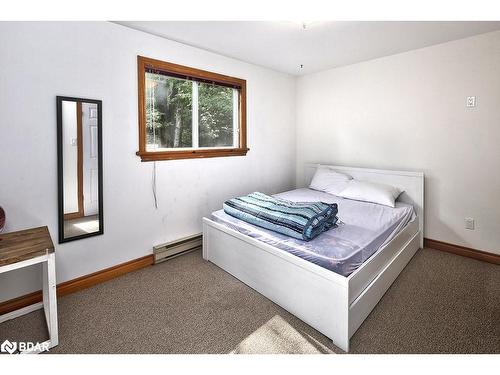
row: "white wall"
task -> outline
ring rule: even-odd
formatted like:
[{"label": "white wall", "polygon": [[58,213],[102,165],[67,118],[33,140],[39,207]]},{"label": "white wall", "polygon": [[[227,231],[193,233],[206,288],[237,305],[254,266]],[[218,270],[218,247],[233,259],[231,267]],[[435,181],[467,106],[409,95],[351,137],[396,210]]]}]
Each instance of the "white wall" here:
[{"label": "white wall", "polygon": [[[56,246],[58,283],[149,254],[153,245],[201,231],[201,217],[221,207],[224,199],[257,190],[272,193],[292,188],[295,178],[295,82],[293,77],[136,31],[115,24],[102,22],[54,23],[0,23],[1,84],[0,99],[0,202],[7,212],[7,231],[48,224],[53,240],[57,238],[56,94],[103,100],[104,235]],[[137,54],[247,79],[248,136],[249,154],[244,157],[237,157],[157,162],[159,210],[154,210],[151,189],[152,163],[141,163],[135,153],[138,148],[137,91],[137,64]],[[39,289],[40,270],[27,270],[0,275],[0,301]]]},{"label": "white wall", "polygon": [[78,201],[78,151],[77,140],[78,136],[77,131],[77,113],[76,102],[68,101],[62,101],[62,114],[63,134],[62,138],[63,148],[63,176],[64,204],[64,214],[79,212]]},{"label": "white wall", "polygon": [[[444,241],[500,254],[500,169],[500,31],[473,37],[306,76],[299,78],[297,82],[297,180],[301,181],[304,162],[321,162],[352,166],[424,171],[426,179],[425,237]],[[474,231],[464,229],[464,217],[476,218],[476,227]],[[477,108],[466,108],[466,96],[477,96]]]}]

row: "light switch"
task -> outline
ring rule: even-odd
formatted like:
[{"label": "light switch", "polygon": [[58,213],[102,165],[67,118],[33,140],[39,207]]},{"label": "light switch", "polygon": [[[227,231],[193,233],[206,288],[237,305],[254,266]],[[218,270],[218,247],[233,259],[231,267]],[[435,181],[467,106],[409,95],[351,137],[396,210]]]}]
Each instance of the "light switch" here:
[{"label": "light switch", "polygon": [[476,96],[468,96],[467,99],[467,107],[475,107],[476,105]]}]

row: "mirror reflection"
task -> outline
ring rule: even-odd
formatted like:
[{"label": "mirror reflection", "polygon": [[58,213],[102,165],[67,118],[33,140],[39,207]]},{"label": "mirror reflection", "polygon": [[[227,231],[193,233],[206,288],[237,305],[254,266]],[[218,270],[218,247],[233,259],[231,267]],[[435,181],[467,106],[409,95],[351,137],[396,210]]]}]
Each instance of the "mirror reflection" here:
[{"label": "mirror reflection", "polygon": [[60,179],[62,176],[62,226],[60,225],[62,232],[61,242],[71,239],[102,233],[102,221],[100,210],[101,205],[99,173],[100,160],[99,149],[100,106],[98,101],[88,101],[73,98],[61,99],[59,104],[60,134],[62,154],[62,171],[60,171]]}]

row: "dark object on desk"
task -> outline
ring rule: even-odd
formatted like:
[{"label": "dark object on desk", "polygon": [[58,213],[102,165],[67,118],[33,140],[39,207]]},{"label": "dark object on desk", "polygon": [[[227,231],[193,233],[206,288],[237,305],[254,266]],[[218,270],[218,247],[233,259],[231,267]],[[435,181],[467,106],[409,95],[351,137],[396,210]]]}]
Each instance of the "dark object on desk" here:
[{"label": "dark object on desk", "polygon": [[54,246],[49,233],[48,228],[46,226],[2,234],[0,234],[0,266],[7,265],[23,261],[54,252]]},{"label": "dark object on desk", "polygon": [[1,206],[0,207],[0,231],[1,233],[3,229],[5,224],[6,217],[5,212]]}]

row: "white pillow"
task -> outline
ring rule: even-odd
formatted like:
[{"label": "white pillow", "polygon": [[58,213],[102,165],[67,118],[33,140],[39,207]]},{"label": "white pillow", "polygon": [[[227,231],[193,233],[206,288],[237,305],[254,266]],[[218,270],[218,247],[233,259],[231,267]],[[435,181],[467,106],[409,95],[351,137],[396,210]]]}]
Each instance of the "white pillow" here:
[{"label": "white pillow", "polygon": [[317,169],[310,184],[309,188],[316,190],[323,191],[330,194],[337,195],[346,188],[348,184],[352,177],[342,173],[337,172],[327,166],[323,166],[319,165]]},{"label": "white pillow", "polygon": [[378,183],[363,181],[351,180],[345,189],[338,194],[340,197],[356,200],[375,203],[392,207],[395,207],[395,201],[397,198],[403,191],[396,187],[389,185]]}]

